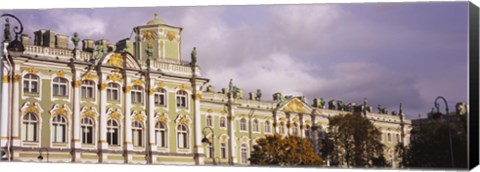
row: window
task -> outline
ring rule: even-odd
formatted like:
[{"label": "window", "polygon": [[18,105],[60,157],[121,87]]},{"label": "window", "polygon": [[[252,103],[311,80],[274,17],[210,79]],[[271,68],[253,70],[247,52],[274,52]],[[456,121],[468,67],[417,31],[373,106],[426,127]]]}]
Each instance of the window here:
[{"label": "window", "polygon": [[311,134],[311,127],[308,125],[306,125],[305,128],[305,137],[309,138]]},{"label": "window", "polygon": [[392,141],[391,134],[392,133],[388,133],[387,136],[388,142],[391,142]]},{"label": "window", "polygon": [[143,146],[143,127],[142,123],[136,121],[132,123],[132,136],[133,146]]},{"label": "window", "polygon": [[95,83],[93,81],[89,80],[84,80],[82,81],[81,92],[82,98],[93,99],[94,97],[94,95],[95,91],[94,93]]},{"label": "window", "polygon": [[154,94],[154,104],[157,106],[166,106],[166,90],[162,88],[157,88]]},{"label": "window", "polygon": [[281,122],[279,126],[279,133],[281,134],[285,134],[285,130],[283,122]]},{"label": "window", "polygon": [[247,146],[246,144],[242,144],[241,147],[241,162],[242,164],[246,164],[248,163],[247,150],[248,152],[247,147]]},{"label": "window", "polygon": [[94,136],[94,124],[93,119],[89,118],[83,118],[82,117],[80,126],[81,124],[82,142],[84,144],[93,144]]},{"label": "window", "polygon": [[53,79],[53,96],[67,96],[68,94],[67,89],[68,91],[68,80],[64,78],[60,77],[57,77]]},{"label": "window", "polygon": [[208,115],[206,119],[206,125],[211,127],[212,126],[213,126],[212,122],[213,124],[212,120],[212,116]]},{"label": "window", "polygon": [[120,91],[120,85],[116,83],[109,83],[106,90],[107,92],[107,100],[110,101],[119,101],[120,99],[120,95],[119,97]]},{"label": "window", "polygon": [[110,145],[119,145],[119,126],[117,122],[117,121],[111,119],[107,121],[107,143]]},{"label": "window", "polygon": [[133,88],[131,92],[131,97],[132,103],[143,103],[143,87],[139,86],[133,86]]},{"label": "window", "polygon": [[166,147],[167,139],[167,130],[165,124],[161,122],[158,122],[155,127],[155,133],[156,145],[162,147]]},{"label": "window", "polygon": [[220,117],[220,125],[219,123],[220,127],[226,127],[226,118],[224,117]]},{"label": "window", "polygon": [[220,148],[220,154],[222,155],[220,155],[222,159],[226,159],[227,157],[227,152],[226,143],[221,143]]},{"label": "window", "polygon": [[207,146],[209,151],[208,152],[208,157],[211,158],[214,156],[213,147],[213,145],[212,144],[208,144],[208,146]]},{"label": "window", "polygon": [[293,124],[292,133],[294,135],[298,135],[298,126],[295,122],[295,124]]},{"label": "window", "polygon": [[397,142],[401,142],[400,135],[401,134],[396,134],[396,140]]},{"label": "window", "polygon": [[265,133],[271,133],[271,130],[270,121],[265,121],[264,127]]},{"label": "window", "polygon": [[259,132],[259,125],[258,127],[259,123],[258,120],[254,120],[253,123],[252,130],[255,132]]},{"label": "window", "polygon": [[53,127],[52,132],[53,130],[53,142],[56,143],[65,143],[66,141],[66,137],[67,131],[66,133],[67,126],[66,128],[67,122],[64,116],[62,115],[56,115],[53,119],[52,123]]},{"label": "window", "polygon": [[38,128],[38,120],[35,114],[31,113],[27,113],[23,118],[23,123],[22,121],[23,129],[22,139],[23,141],[32,142],[37,142],[38,140],[37,134]]},{"label": "window", "polygon": [[178,147],[181,148],[188,148],[188,128],[184,125],[179,125],[177,128],[177,139]]},{"label": "window", "polygon": [[188,100],[187,97],[188,93],[186,91],[180,90],[176,92],[177,96],[176,99],[177,103],[177,107],[179,107],[188,108],[187,104]]},{"label": "window", "polygon": [[26,74],[23,81],[23,89],[25,93],[39,93],[38,91],[40,90],[38,89],[39,83],[39,77],[37,75],[31,74]]},{"label": "window", "polygon": [[247,129],[246,119],[244,118],[243,117],[240,121],[240,130],[242,131],[246,131]]}]

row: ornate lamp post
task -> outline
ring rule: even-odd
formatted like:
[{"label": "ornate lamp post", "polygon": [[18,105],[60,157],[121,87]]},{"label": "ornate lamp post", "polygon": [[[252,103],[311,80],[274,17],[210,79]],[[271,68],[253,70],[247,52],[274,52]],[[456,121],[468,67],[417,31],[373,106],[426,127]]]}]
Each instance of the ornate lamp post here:
[{"label": "ornate lamp post", "polygon": [[39,156],[36,158],[40,161],[42,161],[44,158],[42,152],[43,149],[45,149],[47,153],[47,162],[49,162],[49,152],[48,148],[41,148],[39,151]]},{"label": "ornate lamp post", "polygon": [[438,96],[435,100],[434,105],[438,113],[440,113],[439,109],[440,105],[439,105],[438,101],[441,100],[445,103],[446,117],[448,126],[449,144],[450,153],[451,163],[452,168],[454,168],[454,163],[453,148],[451,134],[451,128],[450,124],[449,113],[448,104],[445,98],[441,96]]},{"label": "ornate lamp post", "polygon": [[[25,50],[25,49],[22,43],[19,39],[19,36],[22,34],[23,30],[23,26],[20,20],[15,16],[11,14],[5,13],[0,16],[0,18],[7,17],[5,20],[4,36],[4,40],[1,42],[0,47],[0,77],[2,77],[2,79],[0,79],[0,96],[3,92],[8,90],[2,90],[4,73],[3,74],[4,69],[4,65],[3,61],[4,55],[3,56],[4,44],[5,42],[9,42],[7,48],[7,50],[8,54],[6,55],[17,57],[21,55],[22,55]],[[16,26],[13,29],[13,30],[15,34],[15,38],[12,42],[11,38],[9,17],[14,19],[18,22],[20,27]],[[8,155],[5,151],[2,151],[2,155],[7,154],[7,159],[10,160],[9,153]],[[1,97],[0,99],[0,106],[3,103]],[[0,118],[0,122],[1,124],[1,120],[6,120]],[[11,141],[11,138],[8,140]]]},{"label": "ornate lamp post", "polygon": [[[213,163],[213,165],[216,165],[215,155],[214,151],[215,152],[214,146],[215,142],[214,139],[215,141],[215,137],[214,130],[210,127],[207,127],[203,128],[203,130],[204,138],[200,141],[203,143],[209,144],[210,146],[210,148],[208,148],[212,151],[210,151],[210,155],[212,159]],[[212,140],[210,143],[210,140],[206,137],[205,130],[208,129],[209,129],[212,134]]]}]

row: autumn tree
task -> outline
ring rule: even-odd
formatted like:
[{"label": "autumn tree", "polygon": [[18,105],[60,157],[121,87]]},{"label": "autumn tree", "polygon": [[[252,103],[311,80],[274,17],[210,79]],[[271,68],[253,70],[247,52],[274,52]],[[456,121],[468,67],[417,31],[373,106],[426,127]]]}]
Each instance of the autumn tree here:
[{"label": "autumn tree", "polygon": [[331,155],[330,158],[332,162],[332,165],[338,165],[340,166],[345,165],[348,167],[370,167],[375,166],[380,167],[384,167],[389,165],[384,157],[384,146],[381,140],[381,132],[367,119],[361,115],[353,114],[346,114],[332,117],[329,120],[329,132],[327,136],[327,142],[331,142],[332,147],[330,151],[326,151]]},{"label": "autumn tree", "polygon": [[292,166],[316,166],[321,165],[322,162],[320,157],[315,154],[312,145],[309,140],[297,136],[293,136],[283,137],[277,134],[275,135],[267,136],[258,140],[257,145],[253,146],[250,160],[251,164],[258,165],[269,165]]}]

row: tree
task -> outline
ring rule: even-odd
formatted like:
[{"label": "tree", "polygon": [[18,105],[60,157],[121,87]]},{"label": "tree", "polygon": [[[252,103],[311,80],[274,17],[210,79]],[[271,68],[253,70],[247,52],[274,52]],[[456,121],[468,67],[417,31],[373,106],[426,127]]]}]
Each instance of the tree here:
[{"label": "tree", "polygon": [[[436,168],[451,168],[451,164],[449,132],[448,122],[438,113],[436,114],[432,114],[432,118],[428,123],[421,125],[414,131],[412,131],[412,138],[410,145],[406,148],[405,157],[405,166],[419,168],[417,167]],[[451,121],[450,127],[452,136],[452,143],[454,162],[455,168],[467,168],[467,136],[466,132],[467,128],[465,115],[461,116],[450,115]]]},{"label": "tree", "polygon": [[319,156],[315,155],[314,150],[311,143],[307,139],[296,136],[289,136],[284,138],[281,136],[276,134],[276,135],[267,136],[258,140],[257,145],[253,146],[250,160],[251,164],[260,165],[269,165],[292,166],[308,166],[321,165],[322,162]]},{"label": "tree", "polygon": [[389,166],[383,155],[384,150],[384,146],[381,142],[381,133],[370,121],[361,115],[351,114],[335,116],[330,118],[328,140],[333,144],[333,148],[329,151],[331,155],[332,165],[345,165],[348,167],[369,167],[373,166],[382,167]]}]

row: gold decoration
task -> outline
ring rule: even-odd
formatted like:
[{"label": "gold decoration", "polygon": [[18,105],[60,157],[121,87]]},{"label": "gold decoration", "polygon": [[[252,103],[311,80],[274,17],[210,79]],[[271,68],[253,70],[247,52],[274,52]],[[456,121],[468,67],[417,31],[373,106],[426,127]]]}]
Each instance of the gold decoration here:
[{"label": "gold decoration", "polygon": [[233,120],[235,119],[235,116],[229,116],[228,119],[232,121]]},{"label": "gold decoration", "polygon": [[87,80],[94,80],[97,76],[95,74],[91,73],[88,73],[84,75],[84,79]]},{"label": "gold decoration", "polygon": [[55,116],[56,115],[60,115],[67,116],[68,112],[66,108],[64,107],[60,107],[60,108],[54,111],[53,115]]},{"label": "gold decoration", "polygon": [[226,115],[227,113],[228,112],[224,110],[220,112],[222,115]]},{"label": "gold decoration", "polygon": [[79,88],[81,85],[81,81],[80,80],[76,80],[76,82],[75,80],[73,84],[74,88]]},{"label": "gold decoration", "polygon": [[145,40],[155,40],[157,38],[157,34],[155,32],[151,31],[144,31],[142,35]]},{"label": "gold decoration", "polygon": [[122,116],[118,111],[118,109],[110,113],[110,116],[109,114],[108,119],[115,119],[119,121],[121,120]]},{"label": "gold decoration", "polygon": [[149,95],[153,95],[155,91],[155,89],[154,88],[150,88],[149,91]]},{"label": "gold decoration", "polygon": [[162,115],[157,118],[157,122],[167,123],[168,120],[166,116],[164,115]]},{"label": "gold decoration", "polygon": [[19,82],[21,79],[22,78],[21,75],[18,74],[14,75],[14,79],[13,77],[14,82]]},{"label": "gold decoration", "polygon": [[248,142],[248,138],[246,137],[244,137],[240,140],[243,142]]},{"label": "gold decoration", "polygon": [[207,109],[208,114],[209,113],[212,113],[214,111],[211,109]]},{"label": "gold decoration", "polygon": [[124,88],[125,93],[126,92],[130,92],[132,88],[131,86],[127,86],[125,87]]},{"label": "gold decoration", "polygon": [[286,118],[282,117],[279,119],[279,121],[284,122],[286,121]]},{"label": "gold decoration", "polygon": [[133,121],[137,121],[142,122],[146,119],[144,117],[141,113],[137,112],[136,112],[133,117],[132,116]]},{"label": "gold decoration", "polygon": [[194,97],[195,100],[197,100],[201,99],[202,96],[200,95],[202,94],[196,93]]},{"label": "gold decoration", "polygon": [[165,83],[163,82],[160,82],[156,83],[157,87],[162,87],[162,89],[165,85]]},{"label": "gold decoration", "polygon": [[183,125],[187,125],[189,122],[188,118],[186,116],[182,116],[180,120],[179,119],[179,123]]},{"label": "gold decoration", "polygon": [[39,111],[35,105],[34,104],[30,104],[25,111],[25,113],[31,113],[38,114],[39,112]]},{"label": "gold decoration", "polygon": [[294,122],[298,122],[300,120],[296,117],[291,120]]},{"label": "gold decoration", "polygon": [[96,115],[96,114],[91,106],[90,108],[86,110],[83,114],[83,118],[84,117],[95,119]]},{"label": "gold decoration", "polygon": [[171,40],[175,39],[176,35],[174,32],[170,31],[169,32],[168,30],[167,35],[168,40],[173,41]]},{"label": "gold decoration", "polygon": [[26,68],[27,73],[31,74],[35,74],[39,72],[38,71],[35,67],[31,67],[27,69]]},{"label": "gold decoration", "polygon": [[123,80],[122,76],[121,76],[117,74],[111,74],[107,76],[107,80],[116,81],[117,82],[121,82]]},{"label": "gold decoration", "polygon": [[118,73],[122,70],[120,68],[116,68],[113,70],[111,71],[114,72]]},{"label": "gold decoration", "polygon": [[131,83],[134,85],[136,85],[143,86],[145,83],[146,82],[140,79],[136,79],[138,80],[135,80]]},{"label": "gold decoration", "polygon": [[225,136],[223,136],[219,139],[223,142],[226,142],[227,141],[227,137]]},{"label": "gold decoration", "polygon": [[8,75],[4,75],[2,79],[3,79],[3,83],[8,83],[9,81],[9,76]]},{"label": "gold decoration", "polygon": [[179,87],[180,90],[185,90],[185,88],[186,88],[184,84],[181,84]]},{"label": "gold decoration", "polygon": [[116,53],[112,54],[107,62],[109,64],[113,66],[120,67],[124,66],[123,65],[123,56],[119,53]]},{"label": "gold decoration", "polygon": [[61,70],[57,72],[56,71],[56,75],[59,77],[64,77],[65,76],[65,72]]},{"label": "gold decoration", "polygon": [[101,85],[100,83],[100,90],[106,90],[107,86],[107,84],[106,83],[102,83]]},{"label": "gold decoration", "polygon": [[311,125],[313,123],[309,120],[306,120],[304,123],[308,125]]},{"label": "gold decoration", "polygon": [[304,106],[302,102],[301,101],[297,99],[293,99],[290,103],[288,103],[284,109],[284,111],[300,113],[309,113],[302,107]]}]

